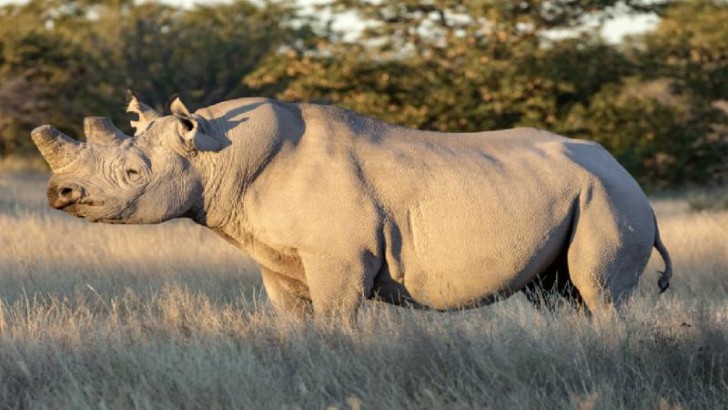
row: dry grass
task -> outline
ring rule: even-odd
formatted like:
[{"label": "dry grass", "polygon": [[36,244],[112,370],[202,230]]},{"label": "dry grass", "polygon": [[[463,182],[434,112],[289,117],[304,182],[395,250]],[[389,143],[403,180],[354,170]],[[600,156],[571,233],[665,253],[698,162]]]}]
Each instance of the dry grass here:
[{"label": "dry grass", "polygon": [[366,305],[357,327],[317,327],[273,317],[264,297],[255,264],[214,235],[189,223],[177,222],[147,227],[92,225],[48,209],[44,197],[45,175],[0,174],[0,408],[322,408],[331,405],[341,408],[571,408],[583,409],[642,408],[728,408],[728,210],[692,211],[687,196],[656,201],[664,240],[672,252],[676,271],[671,289],[661,297],[656,297],[656,260],[652,262],[636,296],[622,319],[589,320],[566,308],[554,314],[536,312],[519,296],[483,309],[446,314],[413,311],[374,304]]}]

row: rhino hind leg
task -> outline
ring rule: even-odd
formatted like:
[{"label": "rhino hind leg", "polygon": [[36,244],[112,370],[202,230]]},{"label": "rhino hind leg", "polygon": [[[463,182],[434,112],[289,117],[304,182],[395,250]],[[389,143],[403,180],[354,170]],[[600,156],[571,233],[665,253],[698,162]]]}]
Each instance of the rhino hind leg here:
[{"label": "rhino hind leg", "polygon": [[522,290],[529,301],[539,310],[546,308],[550,310],[555,310],[561,303],[565,302],[577,308],[583,308],[583,301],[578,291],[571,280],[569,274],[567,252],[563,251],[557,258],[545,271],[540,274]]},{"label": "rhino hind leg", "polygon": [[582,298],[590,313],[610,313],[620,309],[637,286],[639,279],[645,268],[650,257],[654,240],[654,223],[649,206],[624,210],[619,214],[613,210],[619,211],[618,202],[604,201],[581,209],[574,224],[575,229],[567,253],[567,261],[570,279]]}]

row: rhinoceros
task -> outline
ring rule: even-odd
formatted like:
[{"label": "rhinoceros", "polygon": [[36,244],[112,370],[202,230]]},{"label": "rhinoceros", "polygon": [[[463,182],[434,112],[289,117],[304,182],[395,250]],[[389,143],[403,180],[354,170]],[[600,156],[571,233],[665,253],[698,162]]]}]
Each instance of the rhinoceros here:
[{"label": "rhinoceros", "polygon": [[530,127],[474,133],[445,133],[416,130],[393,125],[335,106],[289,103],[257,97],[222,102],[192,113],[178,97],[168,105],[169,115],[160,115],[132,94],[127,111],[137,116],[134,136],[127,136],[106,118],[90,117],[84,121],[85,142],[77,142],[47,124],[32,131],[32,138],[53,171],[47,191],[49,205],[92,222],[150,224],[185,217],[211,229],[258,262],[267,296],[278,314],[352,317],[365,298],[401,305],[442,310],[476,307],[525,291],[533,303],[542,307],[545,295],[563,296],[592,312],[618,310],[638,283],[654,246],[665,262],[657,284],[661,290],[667,289],[672,272],[669,254],[661,240],[653,210],[639,185],[619,163],[597,143],[567,138]]}]

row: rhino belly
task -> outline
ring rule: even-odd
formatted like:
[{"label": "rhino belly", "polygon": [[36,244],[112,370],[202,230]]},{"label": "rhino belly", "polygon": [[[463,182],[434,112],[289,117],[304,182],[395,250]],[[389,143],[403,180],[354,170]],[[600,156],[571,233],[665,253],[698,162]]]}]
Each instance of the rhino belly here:
[{"label": "rhino belly", "polygon": [[401,255],[401,280],[409,298],[420,304],[439,309],[456,309],[481,304],[500,296],[507,296],[519,290],[553,262],[566,244],[571,222],[571,203],[531,198],[531,201],[495,206],[476,201],[425,201],[410,210],[403,236]]}]

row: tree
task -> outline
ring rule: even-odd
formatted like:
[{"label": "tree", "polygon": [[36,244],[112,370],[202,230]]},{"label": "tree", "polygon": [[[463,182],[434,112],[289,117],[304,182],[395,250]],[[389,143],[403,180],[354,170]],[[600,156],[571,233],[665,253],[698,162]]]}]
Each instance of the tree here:
[{"label": "tree", "polygon": [[65,129],[75,129],[70,120],[73,113],[82,108],[69,103],[82,87],[81,80],[87,72],[83,63],[87,58],[87,54],[71,40],[64,36],[56,35],[56,22],[43,11],[48,2],[40,1],[33,1],[23,6],[9,5],[0,9],[0,87],[1,91],[3,119],[0,123],[0,132],[3,142],[0,154],[6,154],[30,146],[27,142],[29,131],[43,121],[52,122]]},{"label": "tree", "polygon": [[22,134],[24,130],[40,123],[41,119],[37,113],[45,110],[42,94],[47,93],[38,87],[32,86],[28,80],[30,73],[26,73],[5,77],[0,83],[0,152],[17,152],[28,148],[31,142],[27,139],[14,138],[15,135]]},{"label": "tree", "polygon": [[[425,2],[406,0],[379,2],[337,0],[330,6],[333,13],[352,12],[359,15],[365,26],[360,36],[351,40],[329,29],[323,33],[324,38],[307,50],[291,50],[285,55],[271,59],[246,80],[251,86],[262,87],[273,84],[287,84],[278,94],[281,98],[332,102],[394,122],[415,127],[451,131],[471,131],[521,125],[555,126],[562,111],[561,104],[577,93],[597,89],[605,82],[615,81],[608,71],[586,68],[591,73],[605,75],[589,77],[582,75],[585,61],[576,66],[567,66],[558,60],[559,56],[585,56],[618,60],[603,44],[586,36],[582,42],[552,40],[547,35],[550,30],[576,27],[594,14],[606,16],[617,1],[587,1],[459,2],[442,0]],[[575,77],[590,84],[574,85]]]},{"label": "tree", "polygon": [[[182,93],[191,106],[201,106],[228,99],[250,95],[250,90],[241,80],[269,54],[276,52],[284,43],[306,32],[305,25],[294,28],[283,24],[293,13],[290,5],[274,2],[255,4],[242,0],[230,3],[199,7],[190,10],[153,3],[137,4],[130,0],[34,0],[24,5],[11,5],[0,8],[0,95],[7,95],[4,105],[8,117],[0,123],[3,144],[0,155],[7,155],[25,147],[30,129],[42,123],[52,123],[72,135],[80,135],[83,116],[110,116],[124,129],[128,123],[121,100],[127,88],[131,88],[162,110],[164,102],[174,93]],[[18,96],[20,83],[28,92]],[[27,107],[32,103],[34,110],[31,116]]]},{"label": "tree", "polygon": [[711,101],[728,98],[728,23],[728,3],[724,0],[692,0],[678,3],[668,10],[655,31],[646,34],[639,39],[641,47],[633,51],[645,64],[644,75],[649,78],[666,77],[672,79],[677,92],[687,89],[704,98]]},{"label": "tree", "polygon": [[[624,86],[619,90],[607,90],[597,95],[584,114],[588,118],[594,118],[591,133],[631,166],[642,180],[661,186],[682,184],[687,182],[702,183],[728,181],[728,114],[728,27],[728,2],[721,0],[690,0],[676,3],[666,9],[656,30],[630,39],[631,46],[625,45],[625,55],[634,62],[633,75],[623,81]],[[611,138],[597,135],[605,126],[615,128]],[[611,121],[602,117],[612,111]],[[631,142],[626,144],[628,132],[631,136]],[[610,100],[603,101],[608,93]]]}]

